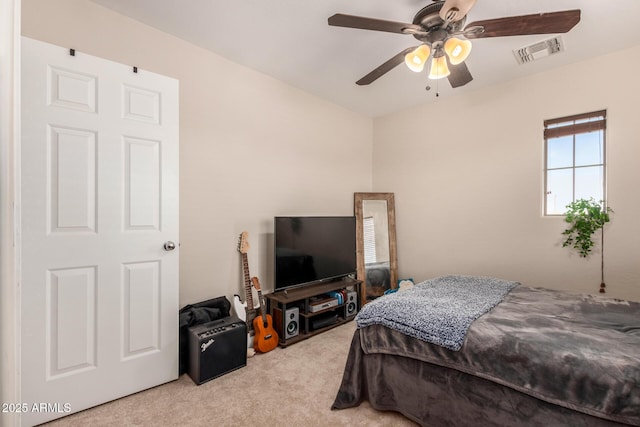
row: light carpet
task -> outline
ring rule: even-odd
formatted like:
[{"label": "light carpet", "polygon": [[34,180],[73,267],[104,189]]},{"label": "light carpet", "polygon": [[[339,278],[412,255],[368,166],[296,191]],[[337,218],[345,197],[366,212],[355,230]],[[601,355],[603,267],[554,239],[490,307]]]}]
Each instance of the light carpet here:
[{"label": "light carpet", "polygon": [[353,321],[285,348],[279,348],[264,354],[258,354],[247,360],[247,366],[198,386],[185,374],[175,381],[80,412],[46,424],[50,427],[83,426],[324,426],[415,426],[416,424],[397,413],[376,411],[366,402],[356,408],[334,411],[330,409],[339,387],[355,325]]}]

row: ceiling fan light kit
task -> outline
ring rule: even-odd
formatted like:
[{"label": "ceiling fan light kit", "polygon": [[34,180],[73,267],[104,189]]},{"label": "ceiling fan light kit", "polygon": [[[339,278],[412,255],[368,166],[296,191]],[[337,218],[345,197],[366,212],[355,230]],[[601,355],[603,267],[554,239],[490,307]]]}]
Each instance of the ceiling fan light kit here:
[{"label": "ceiling fan light kit", "polygon": [[414,50],[405,55],[405,63],[409,69],[415,72],[421,72],[424,68],[424,66],[428,59],[431,51],[431,49],[425,44],[419,46]]},{"label": "ceiling fan light kit", "polygon": [[459,64],[467,59],[471,51],[472,47],[471,41],[464,39],[465,40],[455,37],[451,37],[445,41],[444,49],[448,56],[451,65],[455,65]]},{"label": "ceiling fan light kit", "polygon": [[435,80],[450,76],[450,71],[447,62],[446,57],[443,53],[439,56],[434,56],[432,60],[429,76],[430,79]]},{"label": "ceiling fan light kit", "polygon": [[[472,46],[470,40],[465,40],[455,37],[449,37],[444,44],[444,52],[448,55],[448,60],[451,65],[456,65],[466,60],[470,53]],[[422,44],[405,56],[405,63],[409,69],[415,72],[422,72],[426,63],[432,50],[427,44]],[[436,42],[437,47],[433,49],[434,55],[429,76],[430,79],[437,79],[447,77],[450,73],[447,63],[447,59],[442,52],[441,42]],[[437,58],[435,53],[439,53]]]},{"label": "ceiling fan light kit", "polygon": [[357,81],[357,85],[368,85],[388,72],[404,61],[408,68],[416,73],[422,71],[431,54],[432,58],[429,78],[436,79],[447,77],[452,88],[466,85],[474,79],[464,61],[469,57],[472,46],[470,39],[538,34],[551,34],[566,33],[580,22],[580,9],[491,19],[473,22],[465,27],[467,14],[475,4],[476,0],[447,0],[433,2],[418,11],[411,23],[406,23],[342,14],[335,14],[328,19],[328,25],[333,26],[380,31],[412,36],[422,43],[418,46],[406,48]]}]

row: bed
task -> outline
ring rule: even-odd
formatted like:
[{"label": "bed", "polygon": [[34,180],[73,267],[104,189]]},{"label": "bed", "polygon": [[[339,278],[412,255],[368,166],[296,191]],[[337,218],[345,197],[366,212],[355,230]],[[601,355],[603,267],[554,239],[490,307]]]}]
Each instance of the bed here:
[{"label": "bed", "polygon": [[[397,411],[419,424],[427,426],[605,426],[640,425],[640,303],[529,287],[497,279],[468,276],[445,276],[424,282],[408,290],[384,296],[366,305],[356,317],[357,328],[353,337],[341,385],[331,409],[342,409],[357,406],[365,399],[376,409]],[[504,292],[495,292],[489,285],[502,283]],[[450,330],[464,329],[462,340]],[[488,293],[494,300],[487,303],[483,299]]]}]

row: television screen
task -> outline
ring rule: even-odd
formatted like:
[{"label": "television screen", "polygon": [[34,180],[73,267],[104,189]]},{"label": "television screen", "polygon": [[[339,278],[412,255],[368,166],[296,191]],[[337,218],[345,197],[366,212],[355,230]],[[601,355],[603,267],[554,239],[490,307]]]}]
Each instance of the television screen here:
[{"label": "television screen", "polygon": [[345,276],[356,272],[356,236],[355,217],[274,217],[274,236],[275,248],[274,252],[275,266],[274,291]]}]

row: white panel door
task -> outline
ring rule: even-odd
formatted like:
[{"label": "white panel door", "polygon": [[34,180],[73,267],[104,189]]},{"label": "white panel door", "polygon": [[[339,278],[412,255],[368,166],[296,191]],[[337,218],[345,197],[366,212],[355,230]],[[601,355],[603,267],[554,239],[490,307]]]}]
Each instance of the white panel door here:
[{"label": "white panel door", "polygon": [[[22,417],[22,425],[35,425],[178,378],[178,86],[177,80],[144,71],[133,73],[133,68],[81,53],[71,56],[67,49],[23,37],[22,44],[21,249],[21,397],[27,411]],[[175,242],[175,250],[166,250],[164,243]]]}]

